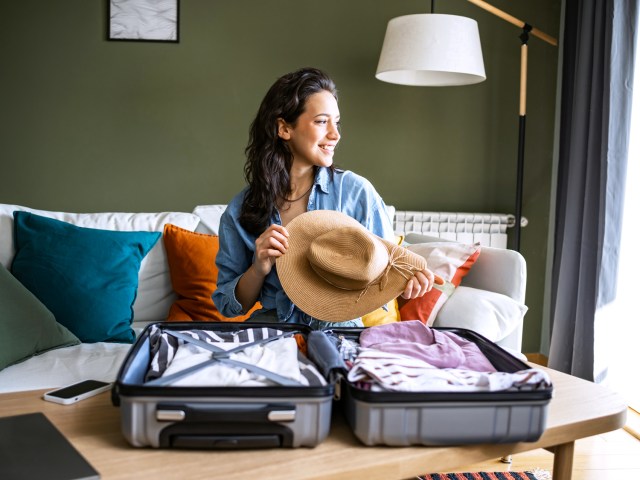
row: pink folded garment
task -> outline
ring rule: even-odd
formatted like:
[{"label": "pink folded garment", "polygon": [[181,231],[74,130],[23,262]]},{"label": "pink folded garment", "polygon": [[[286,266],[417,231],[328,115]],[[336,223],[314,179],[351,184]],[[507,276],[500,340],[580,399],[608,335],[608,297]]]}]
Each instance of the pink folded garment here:
[{"label": "pink folded garment", "polygon": [[364,330],[360,336],[360,346],[367,348],[374,348],[381,351],[404,355],[422,360],[438,368],[454,368],[471,370],[481,372],[495,372],[496,370],[476,344],[462,338],[453,332],[441,331],[428,327],[418,320],[411,320],[372,327]]}]

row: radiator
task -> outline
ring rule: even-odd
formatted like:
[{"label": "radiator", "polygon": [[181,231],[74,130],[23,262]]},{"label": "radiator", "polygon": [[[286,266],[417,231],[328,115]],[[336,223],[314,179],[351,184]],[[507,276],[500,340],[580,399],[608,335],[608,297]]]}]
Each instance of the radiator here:
[{"label": "radiator", "polygon": [[[515,225],[515,216],[510,214],[488,213],[442,212],[412,211],[395,211],[394,220],[394,229],[397,235],[405,235],[409,233],[418,233],[464,243],[479,243],[484,246],[489,246],[499,248],[507,248],[507,229]],[[522,216],[521,226],[526,226],[528,220]]]}]

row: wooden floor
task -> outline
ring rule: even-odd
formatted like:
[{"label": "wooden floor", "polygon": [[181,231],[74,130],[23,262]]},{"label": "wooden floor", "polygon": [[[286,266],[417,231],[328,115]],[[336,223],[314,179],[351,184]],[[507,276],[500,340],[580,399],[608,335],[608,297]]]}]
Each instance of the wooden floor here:
[{"label": "wooden floor", "polygon": [[[640,480],[640,414],[629,408],[627,418],[627,426],[623,429],[577,441],[575,447],[573,476],[572,480]],[[513,455],[511,464],[505,464],[499,460],[471,465],[457,470],[461,472],[496,471],[530,471],[541,470],[552,471],[553,455],[545,450],[540,449],[529,452]]]}]

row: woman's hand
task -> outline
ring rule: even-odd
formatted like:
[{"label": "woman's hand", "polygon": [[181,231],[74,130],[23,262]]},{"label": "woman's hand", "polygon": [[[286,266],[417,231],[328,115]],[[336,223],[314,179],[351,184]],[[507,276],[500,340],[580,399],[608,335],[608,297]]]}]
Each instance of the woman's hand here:
[{"label": "woman's hand", "polygon": [[426,269],[416,273],[408,282],[405,289],[401,297],[404,299],[408,300],[420,297],[432,289],[434,282],[442,285],[443,281],[440,277],[436,277],[430,270]]},{"label": "woman's hand", "polygon": [[289,232],[282,225],[272,224],[255,240],[255,258],[253,266],[256,273],[265,276],[270,272],[277,258],[287,252]]}]

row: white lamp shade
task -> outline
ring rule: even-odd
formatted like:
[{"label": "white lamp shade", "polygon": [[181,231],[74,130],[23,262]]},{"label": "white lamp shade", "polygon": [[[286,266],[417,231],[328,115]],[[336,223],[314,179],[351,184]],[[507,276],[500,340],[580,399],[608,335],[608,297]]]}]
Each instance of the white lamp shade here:
[{"label": "white lamp shade", "polygon": [[486,79],[477,22],[466,17],[438,14],[417,14],[393,18],[388,24],[375,77],[383,81],[398,84],[420,86],[445,86],[464,85],[478,83]]}]

